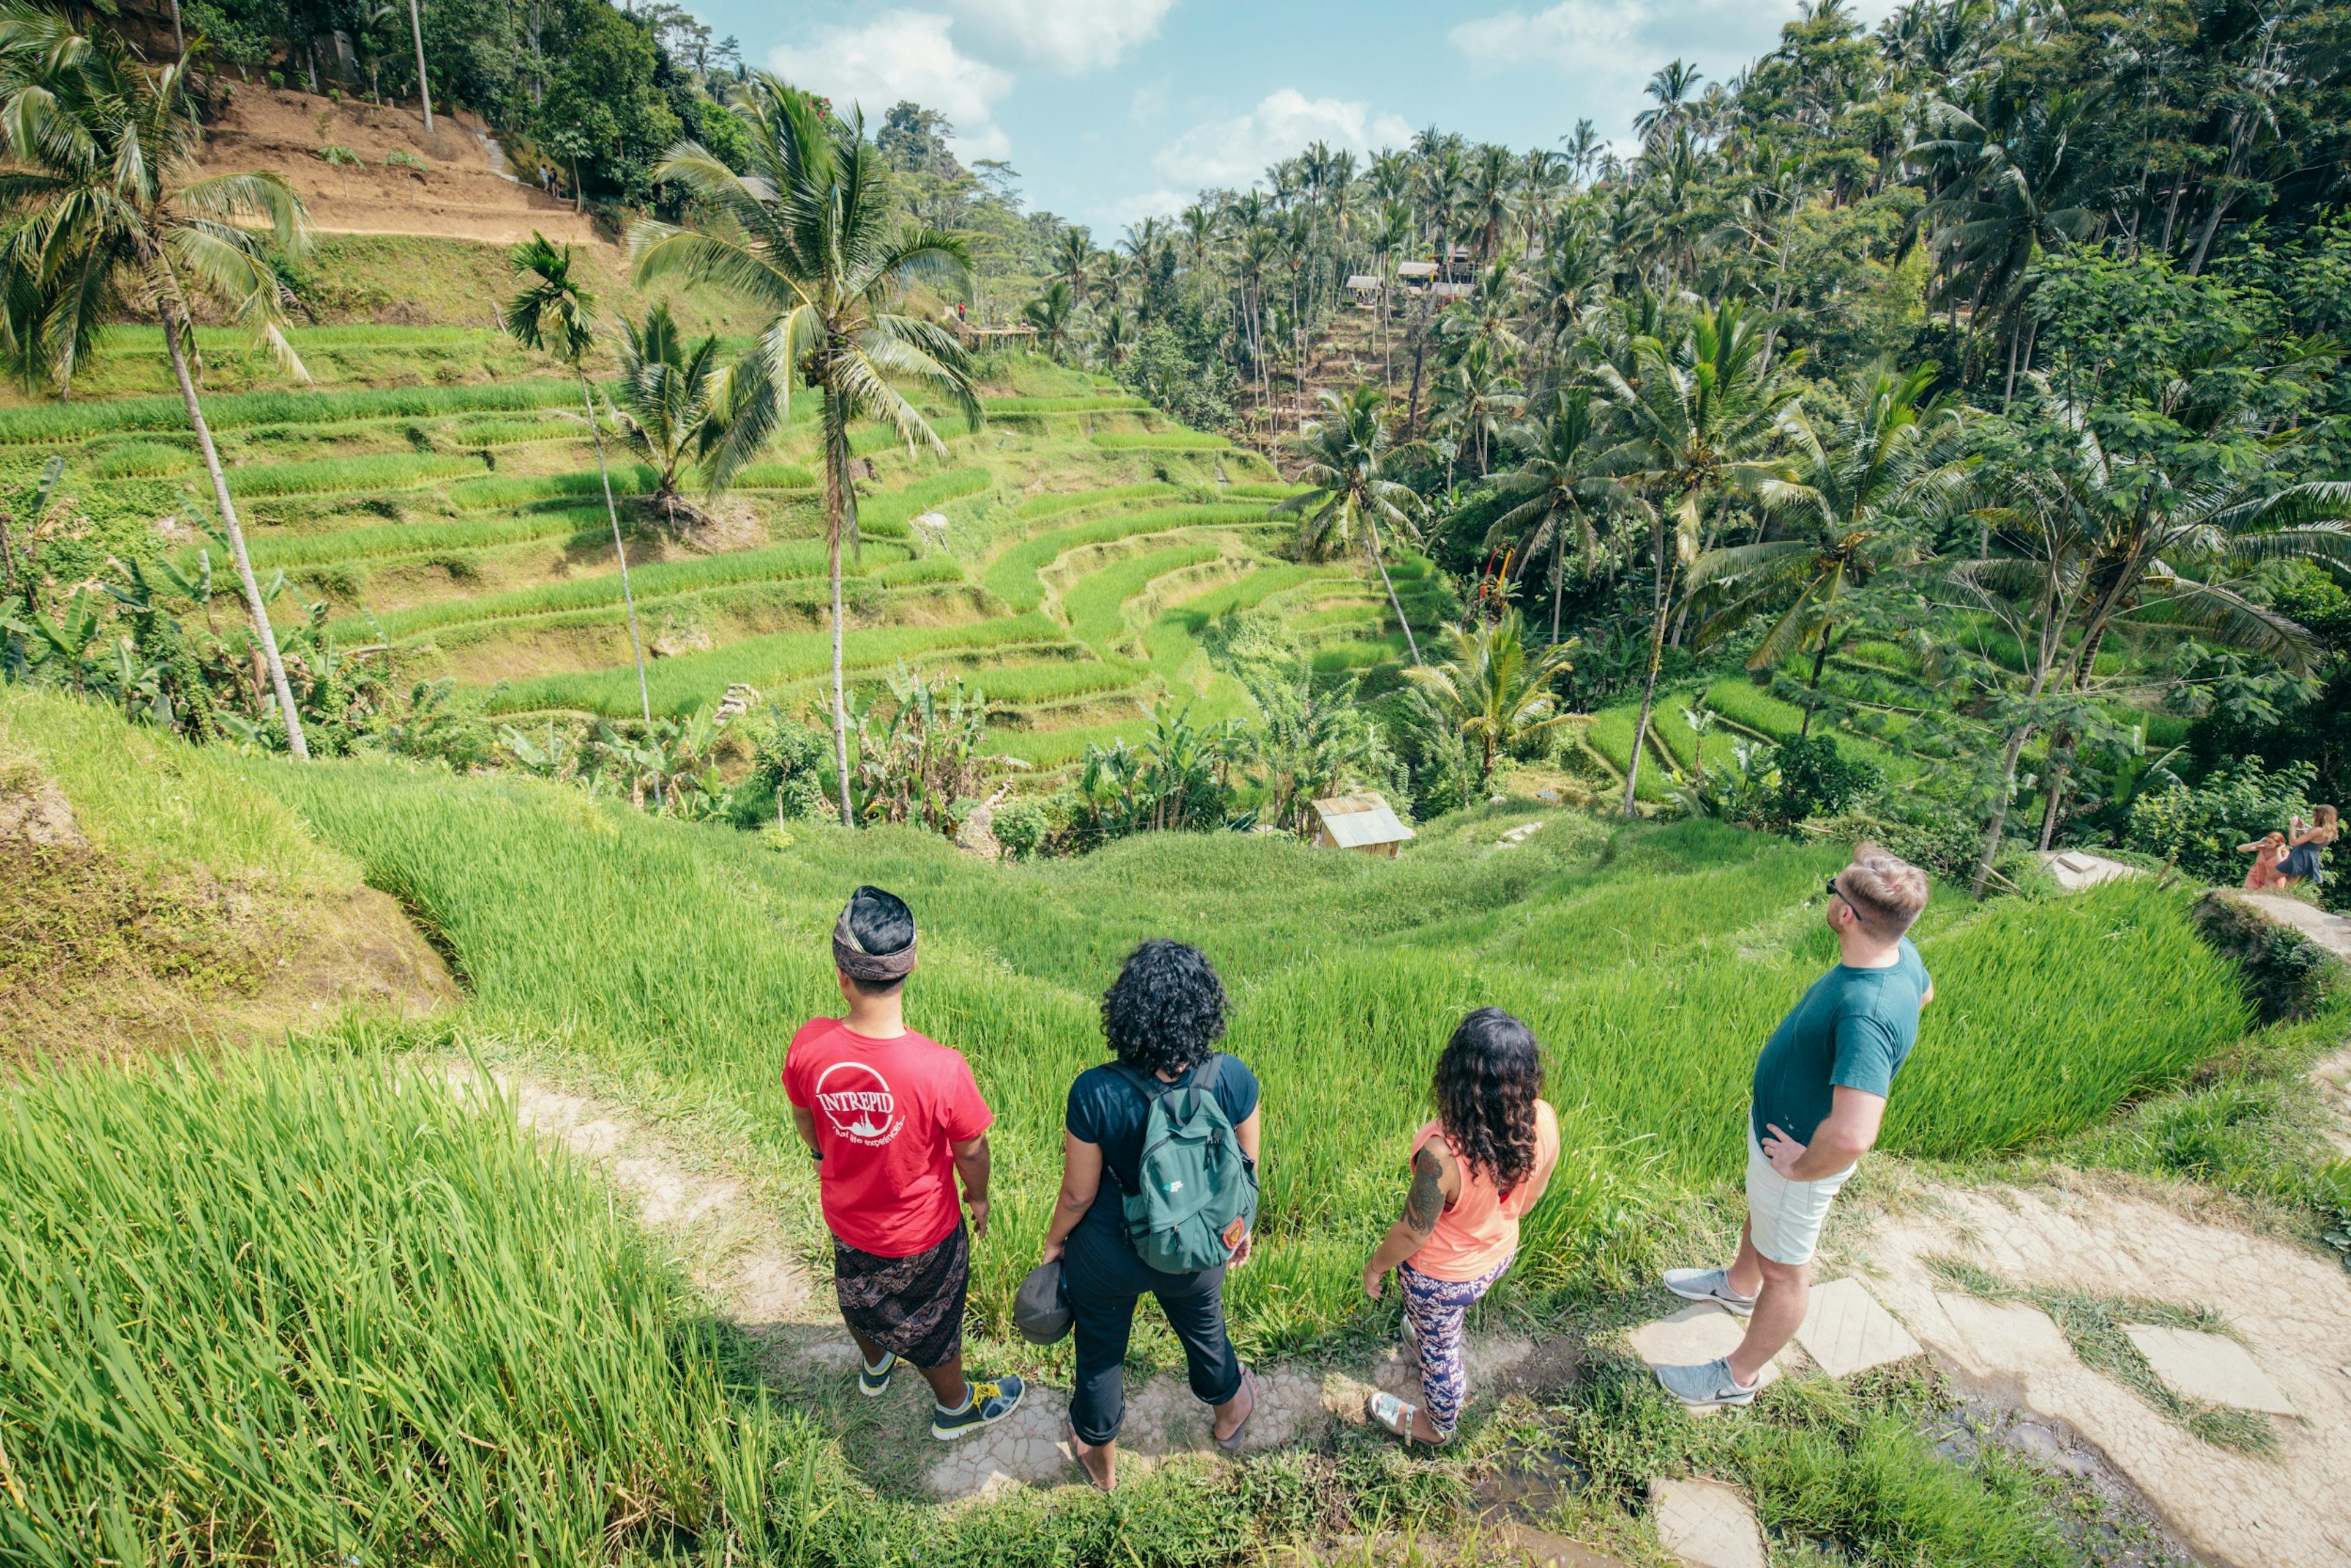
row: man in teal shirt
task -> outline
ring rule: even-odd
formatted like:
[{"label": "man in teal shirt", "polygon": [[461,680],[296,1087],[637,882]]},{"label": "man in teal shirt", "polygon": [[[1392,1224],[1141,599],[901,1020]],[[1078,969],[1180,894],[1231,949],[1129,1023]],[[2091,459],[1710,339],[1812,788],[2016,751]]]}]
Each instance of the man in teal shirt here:
[{"label": "man in teal shirt", "polygon": [[1695,1409],[1750,1403],[1764,1367],[1792,1337],[1807,1311],[1812,1260],[1832,1200],[1876,1139],[1895,1077],[1916,1041],[1920,1010],[1934,996],[1933,983],[1907,933],[1926,905],[1928,883],[1924,872],[1864,842],[1848,867],[1828,882],[1825,918],[1839,940],[1841,963],[1814,983],[1771,1036],[1756,1066],[1748,1125],[1747,1221],[1736,1259],[1729,1268],[1668,1270],[1667,1287],[1688,1300],[1715,1302],[1750,1319],[1745,1337],[1728,1356],[1702,1365],[1658,1367],[1662,1385]]}]

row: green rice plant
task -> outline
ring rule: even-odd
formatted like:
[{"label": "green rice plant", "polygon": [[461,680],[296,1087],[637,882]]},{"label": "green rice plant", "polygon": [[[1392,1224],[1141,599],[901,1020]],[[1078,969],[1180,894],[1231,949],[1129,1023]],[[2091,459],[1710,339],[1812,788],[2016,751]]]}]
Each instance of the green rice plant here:
[{"label": "green rice plant", "polygon": [[[422,416],[478,411],[518,411],[562,405],[578,397],[576,386],[568,381],[526,379],[485,385],[297,392],[263,392],[210,396],[205,399],[205,419],[216,431],[271,424],[311,424],[360,419]],[[183,402],[174,394],[69,403],[47,403],[0,411],[0,445],[78,440],[111,432],[183,430],[187,420]]]},{"label": "green rice plant", "polygon": [[962,565],[950,557],[932,556],[891,564],[873,574],[882,583],[893,587],[934,583],[959,583],[967,580]]},{"label": "green rice plant", "polygon": [[1134,689],[1141,679],[1130,665],[1065,659],[1036,663],[991,665],[961,673],[967,687],[984,693],[990,703],[1016,706],[1053,703]]},{"label": "green rice plant", "polygon": [[111,444],[96,455],[95,472],[102,479],[154,476],[182,472],[201,465],[201,459],[193,448],[165,442],[136,440]]},{"label": "green rice plant", "polygon": [[371,559],[491,548],[548,538],[563,538],[601,528],[605,520],[601,507],[530,510],[516,516],[447,522],[404,524],[311,534],[263,534],[250,538],[248,549],[256,568],[290,568]]},{"label": "green rice plant", "polygon": [[1128,511],[1092,522],[1061,528],[1029,537],[991,561],[982,579],[986,587],[1015,612],[1033,609],[1042,602],[1045,589],[1038,574],[1062,553],[1087,545],[1107,543],[1141,534],[1174,531],[1186,528],[1228,526],[1259,520],[1266,515],[1261,506],[1186,506]]},{"label": "green rice plant", "polygon": [[410,488],[438,479],[481,472],[482,461],[475,456],[449,455],[385,455],[236,467],[228,472],[233,495],[254,497]]},{"label": "green rice plant", "polygon": [[983,411],[990,416],[1104,412],[1126,412],[1147,413],[1153,406],[1144,398],[1125,394],[1053,398],[1012,397],[983,400]]},{"label": "green rice plant", "polygon": [[1107,449],[1128,451],[1169,451],[1173,452],[1223,451],[1233,444],[1224,437],[1204,433],[1186,431],[1167,431],[1154,433],[1126,434],[1098,432],[1091,438],[1094,445]]},{"label": "green rice plant", "polygon": [[813,472],[799,464],[751,464],[738,471],[733,481],[733,487],[738,489],[814,489],[820,482]]},{"label": "green rice plant", "polygon": [[[446,491],[451,504],[461,511],[500,510],[540,501],[602,497],[603,480],[593,469],[549,476],[487,476],[458,481]],[[658,480],[658,472],[648,465],[612,465],[609,476],[615,497],[651,495]]]},{"label": "green rice plant", "polygon": [[459,444],[470,446],[505,445],[559,441],[586,441],[588,433],[584,420],[556,418],[508,418],[488,417],[456,421],[446,432],[448,439]]},{"label": "green rice plant", "polygon": [[960,468],[925,476],[905,486],[859,497],[858,518],[861,530],[899,529],[898,537],[904,538],[904,527],[915,516],[952,500],[987,490],[995,482],[991,471],[977,466]]},{"label": "green rice plant", "polygon": [[13,1083],[0,1102],[0,1421],[8,1430],[5,1553],[18,1563],[496,1561],[549,1552],[577,1562],[683,1538],[737,1552],[804,1534],[813,1514],[758,1480],[814,1455],[813,1428],[729,1395],[731,1350],[707,1324],[685,1283],[588,1170],[545,1152],[508,1113],[464,1105],[434,1077],[374,1054],[267,1051],[142,1067],[38,1073]]},{"label": "green rice plant", "polygon": [[[745,639],[715,650],[658,661],[647,668],[653,705],[657,714],[681,715],[716,704],[729,685],[742,683],[762,689],[813,677],[830,668],[831,632],[818,632],[774,633]],[[845,662],[853,670],[878,670],[926,653],[1035,644],[1067,645],[1067,632],[1042,615],[1031,614],[953,626],[901,626],[850,630],[845,638]],[[604,670],[504,683],[486,700],[492,712],[509,713],[558,709],[621,715],[633,710],[637,696],[633,670]]]},{"label": "green rice plant", "polygon": [[1114,487],[1073,491],[1033,497],[1021,502],[1016,511],[1023,519],[1041,519],[1094,507],[1164,498],[1187,497],[1203,498],[1187,487],[1155,481]]},{"label": "green rice plant", "polygon": [[1206,541],[1157,550],[1120,560],[1077,581],[1064,596],[1061,603],[1074,636],[1105,658],[1120,658],[1117,649],[1129,631],[1123,610],[1126,602],[1144,593],[1155,580],[1188,567],[1217,559],[1223,552],[1217,543]]},{"label": "green rice plant", "polygon": [[[622,602],[622,589],[618,572],[589,574],[499,594],[428,603],[371,618],[350,618],[331,623],[340,632],[378,629],[388,640],[405,641],[440,627],[469,622],[489,621]],[[634,568],[631,576],[638,601],[736,583],[813,577],[824,573],[828,560],[821,542],[802,540],[756,549]],[[873,545],[863,570],[872,570],[906,557],[898,546]]]}]

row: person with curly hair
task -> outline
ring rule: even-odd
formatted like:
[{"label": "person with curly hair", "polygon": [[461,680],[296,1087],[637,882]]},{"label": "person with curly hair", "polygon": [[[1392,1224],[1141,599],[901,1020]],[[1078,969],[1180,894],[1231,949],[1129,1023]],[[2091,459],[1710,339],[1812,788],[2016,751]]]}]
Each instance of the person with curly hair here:
[{"label": "person with curly hair", "polygon": [[1144,1262],[1126,1230],[1122,1195],[1137,1191],[1154,1099],[1188,1092],[1214,1096],[1252,1171],[1260,1148],[1259,1084],[1246,1063],[1215,1049],[1226,1031],[1227,998],[1214,967],[1197,948],[1170,940],[1146,940],[1134,949],[1102,1001],[1102,1025],[1115,1061],[1079,1074],[1067,1094],[1063,1178],[1040,1261],[1062,1260],[1065,1292],[1073,1316],[1076,1361],[1068,1433],[1072,1454],[1091,1484],[1106,1492],[1116,1488],[1116,1441],[1124,1414],[1122,1370],[1138,1299],[1154,1294],[1185,1352],[1192,1393],[1213,1409],[1212,1434],[1220,1447],[1237,1452],[1257,1402],[1257,1378],[1240,1363],[1228,1334],[1222,1298],[1226,1270],[1248,1262],[1253,1238],[1242,1228],[1230,1248],[1228,1262],[1189,1273],[1165,1273]]},{"label": "person with curly hair", "polygon": [[1503,1009],[1489,1007],[1471,1011],[1458,1026],[1438,1061],[1432,1089],[1437,1115],[1417,1130],[1409,1153],[1412,1179],[1401,1215],[1364,1266],[1366,1296],[1378,1301],[1391,1268],[1398,1277],[1408,1334],[1416,1343],[1424,1398],[1418,1406],[1377,1391],[1366,1399],[1366,1414],[1373,1423],[1402,1437],[1435,1446],[1451,1439],[1468,1391],[1463,1332],[1468,1311],[1506,1274],[1517,1251],[1520,1218],[1541,1199],[1559,1159],[1562,1140],[1556,1113],[1541,1096],[1544,1071],[1540,1044],[1528,1026]]}]

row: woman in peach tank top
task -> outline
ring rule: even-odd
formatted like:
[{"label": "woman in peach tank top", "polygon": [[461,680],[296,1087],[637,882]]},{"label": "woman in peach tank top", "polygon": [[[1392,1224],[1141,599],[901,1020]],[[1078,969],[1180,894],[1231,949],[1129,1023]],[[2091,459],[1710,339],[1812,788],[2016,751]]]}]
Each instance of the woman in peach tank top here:
[{"label": "woman in peach tank top", "polygon": [[1467,1312],[1506,1273],[1517,1251],[1520,1221],[1542,1197],[1560,1155],[1560,1132],[1554,1109],[1540,1098],[1543,1071],[1540,1045],[1526,1025],[1499,1009],[1483,1008],[1469,1014],[1457,1029],[1439,1060],[1433,1088],[1439,1116],[1418,1130],[1411,1148],[1412,1183],[1402,1215],[1364,1266],[1366,1295],[1377,1301],[1389,1269],[1397,1270],[1409,1336],[1416,1343],[1424,1400],[1417,1406],[1380,1392],[1366,1399],[1367,1416],[1397,1436],[1435,1445],[1450,1439],[1468,1392],[1462,1335]]}]

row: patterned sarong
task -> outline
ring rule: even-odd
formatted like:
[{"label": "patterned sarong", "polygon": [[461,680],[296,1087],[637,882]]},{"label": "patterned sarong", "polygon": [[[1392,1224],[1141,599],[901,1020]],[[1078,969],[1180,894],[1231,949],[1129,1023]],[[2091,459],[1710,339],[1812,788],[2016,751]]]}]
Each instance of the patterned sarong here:
[{"label": "patterned sarong", "polygon": [[923,1252],[901,1259],[881,1258],[835,1241],[835,1288],[839,1308],[847,1325],[919,1368],[936,1368],[953,1360],[960,1350],[969,1273],[968,1235],[961,1221],[945,1240]]}]

